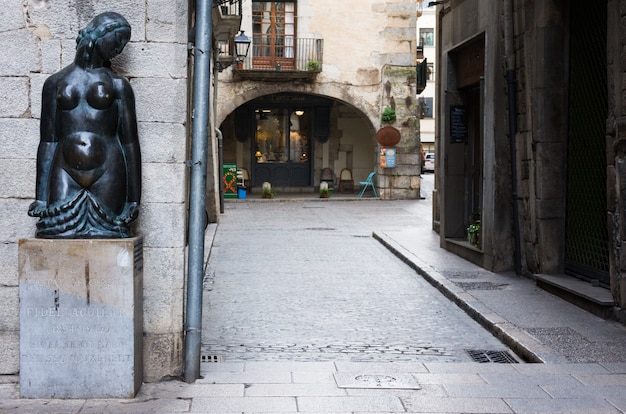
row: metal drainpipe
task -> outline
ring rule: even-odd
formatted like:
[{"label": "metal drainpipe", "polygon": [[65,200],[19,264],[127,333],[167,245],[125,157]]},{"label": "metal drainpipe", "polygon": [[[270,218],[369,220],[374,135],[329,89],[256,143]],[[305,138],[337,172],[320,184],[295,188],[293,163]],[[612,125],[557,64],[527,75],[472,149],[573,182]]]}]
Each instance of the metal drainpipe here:
[{"label": "metal drainpipe", "polygon": [[513,209],[514,231],[514,267],[516,274],[520,275],[522,273],[521,258],[521,249],[518,200],[517,163],[516,138],[517,128],[516,83],[516,72],[515,74],[516,59],[514,47],[513,18],[513,0],[504,0],[504,24],[505,46],[506,71],[507,85],[509,138],[511,165],[511,181]]},{"label": "metal drainpipe", "polygon": [[220,213],[224,214],[224,183],[221,177],[222,172],[223,174],[223,134],[219,128],[214,128],[217,136],[218,146],[218,160],[219,168],[218,173],[219,177],[218,182],[219,180],[219,186],[218,186],[220,194]]},{"label": "metal drainpipe", "polygon": [[185,354],[184,375],[186,383],[191,383],[200,377],[200,360],[202,317],[202,293],[204,246],[204,237],[206,221],[206,197],[209,108],[212,25],[212,0],[197,0],[196,7],[193,89],[192,126],[192,146],[190,166],[191,170],[190,189],[190,201],[189,222],[187,295],[185,337]]},{"label": "metal drainpipe", "polygon": [[[220,129],[216,127],[215,132],[217,136],[218,152],[218,180],[220,213],[224,214],[224,185],[222,177],[223,171],[223,135]],[[214,91],[213,98],[213,115],[214,123],[217,123],[217,110],[218,88],[218,83],[219,69],[217,64],[219,52],[216,48],[214,52],[214,62],[215,62],[213,70]],[[241,3],[240,5],[240,11],[241,9]]]}]

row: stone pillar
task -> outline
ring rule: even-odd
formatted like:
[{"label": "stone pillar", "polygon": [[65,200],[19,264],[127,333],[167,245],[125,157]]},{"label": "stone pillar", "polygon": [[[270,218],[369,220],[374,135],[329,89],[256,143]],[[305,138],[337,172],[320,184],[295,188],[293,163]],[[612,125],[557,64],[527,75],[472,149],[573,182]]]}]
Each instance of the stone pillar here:
[{"label": "stone pillar", "polygon": [[420,195],[421,180],[420,182],[421,162],[419,130],[419,121],[417,117],[419,106],[415,97],[416,70],[414,66],[387,66],[383,73],[385,81],[383,103],[383,108],[389,106],[395,110],[397,118],[391,125],[399,130],[401,134],[401,141],[395,146],[396,152],[396,168],[383,168],[378,165],[377,190],[382,199],[418,199]]},{"label": "stone pillar", "polygon": [[20,348],[20,397],[25,398],[133,398],[141,386],[143,371],[142,341],[143,329],[142,289],[143,269],[143,238],[120,239],[22,239],[19,244]]}]

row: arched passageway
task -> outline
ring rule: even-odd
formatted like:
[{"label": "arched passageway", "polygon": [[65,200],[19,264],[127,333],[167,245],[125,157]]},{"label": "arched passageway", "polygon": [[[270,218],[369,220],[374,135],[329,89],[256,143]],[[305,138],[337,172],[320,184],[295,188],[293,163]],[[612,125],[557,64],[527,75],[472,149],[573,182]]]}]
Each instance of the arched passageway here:
[{"label": "arched passageway", "polygon": [[375,170],[377,150],[374,127],[368,117],[352,105],[339,100],[319,95],[299,93],[276,93],[262,96],[244,103],[227,116],[220,127],[223,134],[223,160],[225,165],[234,165],[247,171],[250,190],[261,187],[264,182],[268,182],[284,191],[311,191],[319,185],[321,170],[329,168],[336,178],[343,169],[349,169],[355,181],[365,180],[369,172]]}]

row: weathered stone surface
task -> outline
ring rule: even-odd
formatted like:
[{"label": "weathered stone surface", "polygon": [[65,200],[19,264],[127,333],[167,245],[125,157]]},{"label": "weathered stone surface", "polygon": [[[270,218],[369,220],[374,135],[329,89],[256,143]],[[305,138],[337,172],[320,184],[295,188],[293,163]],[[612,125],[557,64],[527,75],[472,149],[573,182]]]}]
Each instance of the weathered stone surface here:
[{"label": "weathered stone surface", "polygon": [[145,196],[143,197],[142,201],[147,202],[161,202],[184,203],[186,194],[185,186],[179,184],[185,182],[185,165],[181,163],[145,163],[142,167],[142,183]]},{"label": "weathered stone surface", "polygon": [[146,163],[151,162],[157,163],[161,162],[168,163],[185,162],[186,158],[185,151],[186,146],[185,139],[185,129],[184,125],[180,124],[153,122],[139,122],[138,129],[142,154],[142,162]]},{"label": "weathered stone surface", "polygon": [[144,353],[145,357],[144,364],[144,382],[156,382],[165,379],[182,375],[183,369],[182,365],[183,357],[183,333],[180,331],[169,334],[158,334],[146,333],[144,337]]},{"label": "weathered stone surface", "polygon": [[145,290],[145,301],[144,306],[145,312],[144,323],[146,331],[162,334],[175,331],[180,322],[183,318],[183,290],[161,289],[154,289],[152,290]]},{"label": "weathered stone surface", "polygon": [[40,42],[41,52],[41,58],[42,72],[48,74],[57,72],[62,69],[61,62],[61,42],[58,40],[48,40]]},{"label": "weathered stone surface", "polygon": [[5,159],[2,161],[4,173],[0,175],[0,185],[4,190],[4,194],[9,197],[22,198],[32,197],[35,192],[35,181],[32,173],[36,168],[34,160],[30,159],[26,160],[20,159]]},{"label": "weathered stone surface", "polygon": [[145,32],[145,14],[146,6],[144,2],[138,2],[134,0],[117,0],[113,2],[55,2],[53,7],[47,6],[48,2],[40,1],[30,2],[27,8],[29,25],[45,25],[56,38],[76,39],[78,28],[83,28],[95,16],[100,13],[112,10],[124,16],[129,22],[132,27],[132,36],[131,41],[143,40]]},{"label": "weathered stone surface", "polygon": [[[176,79],[185,78],[187,74],[187,51],[186,44],[154,43],[130,43],[127,50],[116,58],[116,63],[121,70],[121,75],[130,74],[134,77],[151,78],[171,78]],[[153,62],[146,66],[145,62]]]},{"label": "weathered stone surface", "polygon": [[73,240],[27,239],[20,240],[19,252],[20,346],[20,395],[24,398],[125,398],[134,397],[143,380],[143,336],[142,283],[143,275],[142,238]]},{"label": "weathered stone surface", "polygon": [[12,375],[19,372],[19,331],[0,331],[0,342],[2,345],[0,348],[0,374],[5,375]]},{"label": "weathered stone surface", "polygon": [[0,117],[7,117],[11,118],[20,117],[27,113],[29,106],[28,98],[29,92],[29,77],[0,77]]},{"label": "weathered stone surface", "polygon": [[144,278],[144,290],[158,289],[165,287],[172,289],[183,289],[185,279],[181,276],[180,269],[184,269],[185,251],[184,247],[172,248],[151,248],[144,245],[144,274],[151,276]]},{"label": "weathered stone surface", "polygon": [[[39,123],[37,120],[29,119],[5,118],[0,120],[0,129],[3,135],[10,138],[3,141],[3,149],[0,155],[0,159],[11,158],[25,159],[30,158],[34,160],[37,153],[39,130]],[[3,165],[3,172],[6,171]]]},{"label": "weathered stone surface", "polygon": [[[0,198],[0,210],[4,214],[0,214],[0,241],[5,242],[14,242],[22,238],[34,235],[35,222],[33,218],[29,217],[26,213],[28,207],[32,200],[22,199]],[[13,265],[15,268],[17,261]]]},{"label": "weathered stone surface", "polygon": [[0,32],[4,32],[17,29],[24,27],[23,11],[21,2],[8,1],[4,1],[0,4],[2,5],[2,19],[0,19]]},{"label": "weathered stone surface", "polygon": [[185,215],[186,208],[184,204],[180,203],[148,203],[142,203],[140,218],[140,230],[144,237],[144,241],[145,245],[150,247],[169,248],[185,246],[184,234],[177,231],[181,228],[184,228],[186,216]]},{"label": "weathered stone surface", "polygon": [[147,3],[147,11],[146,34],[147,40],[153,42],[175,42],[185,44],[188,39],[188,34],[186,29],[188,16],[187,11],[187,2],[183,0],[153,0]]},{"label": "weathered stone surface", "polygon": [[19,304],[18,287],[8,287],[0,290],[0,331],[17,331],[19,328],[19,320],[17,311]]},{"label": "weathered stone surface", "polygon": [[[186,120],[186,99],[187,85],[185,80],[174,80],[150,78],[131,79],[131,84],[135,93],[137,104],[137,117],[138,121],[153,121],[178,123],[183,124]],[[142,105],[142,103],[158,103],[158,105]]]},{"label": "weathered stone surface", "polygon": [[[17,269],[15,265],[17,262],[17,243],[0,243],[0,268],[4,270],[0,274],[0,285],[5,289],[11,287],[16,287],[18,284]],[[17,314],[17,307],[11,311],[15,314]]]},{"label": "weathered stone surface", "polygon": [[18,58],[0,59],[0,76],[25,76],[32,72],[39,71],[40,63],[36,39],[29,30],[23,29],[0,33],[0,48],[5,56],[20,57]]}]

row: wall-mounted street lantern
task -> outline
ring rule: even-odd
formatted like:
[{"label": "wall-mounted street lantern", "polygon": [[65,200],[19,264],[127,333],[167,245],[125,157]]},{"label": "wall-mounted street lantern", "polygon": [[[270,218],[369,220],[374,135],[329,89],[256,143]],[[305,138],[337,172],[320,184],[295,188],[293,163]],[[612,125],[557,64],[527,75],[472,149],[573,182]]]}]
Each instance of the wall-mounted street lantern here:
[{"label": "wall-mounted street lantern", "polygon": [[[217,70],[221,72],[225,69],[234,64],[237,66],[237,69],[242,69],[243,63],[248,53],[251,41],[244,33],[244,31],[241,31],[234,39],[234,41],[230,40],[219,40],[216,48],[215,46],[215,58]],[[233,42],[234,44],[234,51],[233,48]]]},{"label": "wall-mounted street lantern", "polygon": [[251,42],[250,38],[246,36],[243,30],[234,38],[236,57],[236,62],[243,62],[247,56],[250,46]]}]

